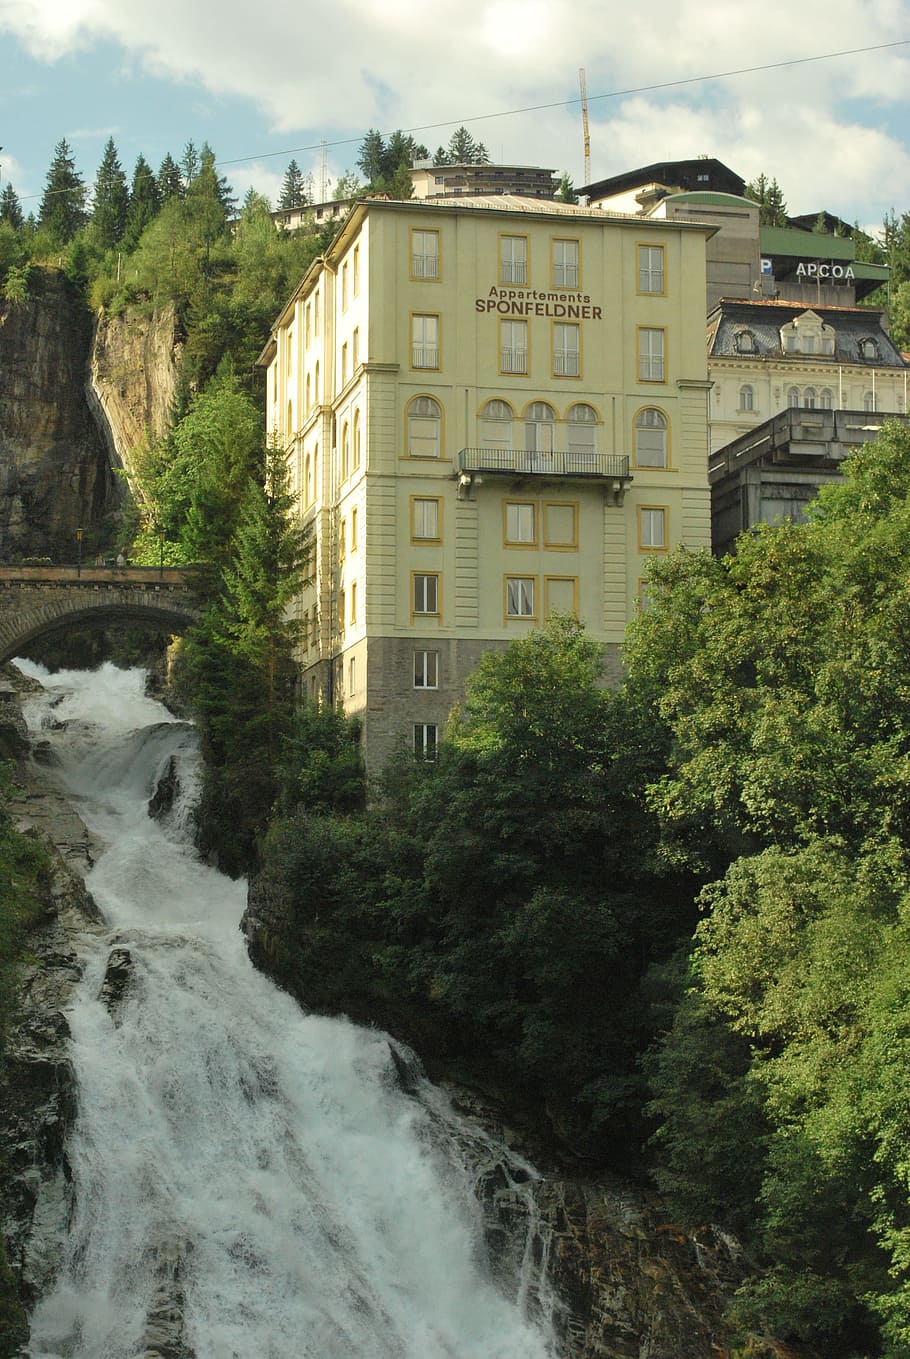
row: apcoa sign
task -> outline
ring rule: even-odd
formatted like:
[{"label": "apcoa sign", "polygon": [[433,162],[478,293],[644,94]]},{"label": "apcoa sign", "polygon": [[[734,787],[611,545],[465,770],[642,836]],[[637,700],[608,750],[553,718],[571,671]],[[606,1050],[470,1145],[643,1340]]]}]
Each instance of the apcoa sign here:
[{"label": "apcoa sign", "polygon": [[831,262],[811,261],[798,263],[795,276],[800,279],[820,280],[849,283],[854,281],[855,275],[853,267],[849,264],[843,265]]}]

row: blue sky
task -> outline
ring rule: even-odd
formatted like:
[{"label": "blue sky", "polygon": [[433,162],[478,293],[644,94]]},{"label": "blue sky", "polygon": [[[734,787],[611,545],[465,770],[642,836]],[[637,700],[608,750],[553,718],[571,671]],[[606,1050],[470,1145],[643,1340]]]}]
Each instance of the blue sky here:
[{"label": "blue sky", "polygon": [[[642,87],[847,49],[904,43],[910,38],[910,0],[808,0],[735,8],[726,0],[655,0],[637,10],[612,0],[388,0],[336,0],[330,8],[303,0],[276,0],[259,9],[230,0],[164,0],[127,7],[122,0],[0,0],[0,177],[12,182],[26,209],[37,208],[55,144],[64,136],[90,186],[107,137],[113,136],[128,175],[140,151],[156,170],[167,150],[178,159],[187,140],[210,142],[239,197],[251,185],[275,198],[290,156],[321,179],[320,140],[325,137],[328,180],[355,165],[358,141],[367,129],[446,124],[420,134],[431,150],[463,121],[498,160],[547,165],[583,181],[581,116],[578,101],[578,66],[585,65],[590,104],[592,177],[596,179],[659,159],[712,154],[748,178],[762,171],[779,179],[791,212],[827,209],[874,226],[890,208],[910,211],[910,45],[657,90]],[[640,92],[613,99],[599,96],[631,88]],[[560,107],[508,113],[550,103]]]}]

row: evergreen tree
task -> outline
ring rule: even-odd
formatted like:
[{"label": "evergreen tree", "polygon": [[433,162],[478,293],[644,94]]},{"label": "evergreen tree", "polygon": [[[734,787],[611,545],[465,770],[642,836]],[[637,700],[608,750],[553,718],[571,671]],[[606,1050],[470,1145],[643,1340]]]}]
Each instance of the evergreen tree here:
[{"label": "evergreen tree", "polygon": [[757,179],[746,186],[744,196],[758,203],[760,207],[760,224],[770,226],[786,226],[788,221],[786,203],[781,189],[776,179],[768,180],[763,172]]},{"label": "evergreen tree", "polygon": [[47,231],[52,240],[58,245],[67,243],[85,224],[85,187],[81,175],[77,172],[74,159],[64,138],[55,146],[54,157],[47,175],[46,184],[39,211],[38,224]]},{"label": "evergreen tree", "polygon": [[449,164],[482,164],[489,163],[489,156],[485,147],[482,143],[475,141],[465,127],[461,126],[453,134],[448,145],[447,154]]},{"label": "evergreen tree", "polygon": [[183,197],[184,188],[180,168],[169,152],[165,156],[160,166],[157,179],[158,194],[162,206],[172,199]]},{"label": "evergreen tree", "polygon": [[99,243],[103,249],[109,249],[123,239],[126,224],[129,196],[126,178],[121,166],[113,138],[108,138],[94,186],[91,223]]},{"label": "evergreen tree", "polygon": [[137,159],[133,174],[131,191],[127,210],[124,242],[129,249],[134,249],[145,229],[158,213],[160,206],[158,187],[153,171],[141,153]]},{"label": "evergreen tree", "polygon": [[359,151],[356,163],[362,172],[367,182],[372,185],[384,176],[384,164],[385,144],[381,133],[375,129],[370,129],[364,138]]},{"label": "evergreen tree", "polygon": [[7,183],[0,194],[0,222],[7,222],[13,229],[18,231],[23,225],[24,219],[19,199],[11,183]]},{"label": "evergreen tree", "polygon": [[226,178],[217,173],[215,153],[208,143],[204,142],[199,155],[199,179],[206,177],[224,211],[226,217],[233,216],[237,201],[232,189]]},{"label": "evergreen tree", "polygon": [[180,169],[183,192],[187,190],[199,172],[200,165],[198,152],[191,138],[186,144],[180,163]]},{"label": "evergreen tree", "polygon": [[301,208],[307,205],[310,200],[308,195],[306,181],[295,160],[292,159],[287,168],[278,205],[280,210],[285,210]]},{"label": "evergreen tree", "polygon": [[563,173],[560,179],[558,187],[555,196],[556,200],[569,204],[577,204],[578,200],[578,195],[574,188],[572,180],[568,173]]}]

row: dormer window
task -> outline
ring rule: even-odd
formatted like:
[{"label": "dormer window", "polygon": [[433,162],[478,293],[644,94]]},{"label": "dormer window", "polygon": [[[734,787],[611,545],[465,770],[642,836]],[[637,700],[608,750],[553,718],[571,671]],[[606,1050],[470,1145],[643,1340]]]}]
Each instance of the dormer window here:
[{"label": "dormer window", "polygon": [[875,339],[871,337],[867,337],[860,340],[859,347],[860,357],[864,360],[874,360],[878,358],[878,345]]},{"label": "dormer window", "polygon": [[819,313],[809,310],[780,328],[782,351],[787,354],[795,354],[833,356],[835,352],[835,333],[833,327],[823,321]]},{"label": "dormer window", "polygon": [[756,350],[755,338],[753,332],[749,330],[741,330],[736,333],[735,342],[737,352],[742,353],[754,353]]}]

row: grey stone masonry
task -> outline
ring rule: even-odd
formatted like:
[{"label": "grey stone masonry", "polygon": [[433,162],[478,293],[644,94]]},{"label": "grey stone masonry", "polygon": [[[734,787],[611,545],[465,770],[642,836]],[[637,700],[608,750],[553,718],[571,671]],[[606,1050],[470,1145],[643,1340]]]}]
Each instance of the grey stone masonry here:
[{"label": "grey stone masonry", "polygon": [[16,656],[30,642],[42,635],[87,622],[134,621],[177,634],[184,632],[197,615],[185,571],[147,567],[91,567],[80,568],[58,567],[0,567],[0,664]]}]

